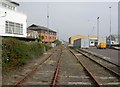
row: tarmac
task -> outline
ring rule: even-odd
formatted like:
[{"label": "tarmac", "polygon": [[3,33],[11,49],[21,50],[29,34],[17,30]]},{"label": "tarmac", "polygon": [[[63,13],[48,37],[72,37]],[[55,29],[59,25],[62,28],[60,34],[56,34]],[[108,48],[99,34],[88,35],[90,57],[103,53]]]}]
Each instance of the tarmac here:
[{"label": "tarmac", "polygon": [[82,49],[90,53],[103,59],[111,62],[112,63],[116,64],[116,65],[120,66],[120,64],[119,53],[120,53],[118,49],[117,50],[109,49],[98,49],[94,48],[91,48],[87,49]]},{"label": "tarmac", "polygon": [[116,50],[120,50],[120,47],[113,47],[115,46],[111,47]]}]

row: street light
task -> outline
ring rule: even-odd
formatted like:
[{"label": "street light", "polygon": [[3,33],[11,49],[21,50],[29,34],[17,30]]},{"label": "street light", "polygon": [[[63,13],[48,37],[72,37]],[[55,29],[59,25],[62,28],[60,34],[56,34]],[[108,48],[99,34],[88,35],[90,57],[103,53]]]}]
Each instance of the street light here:
[{"label": "street light", "polygon": [[97,17],[97,32],[98,42],[98,46],[99,44],[99,17]]},{"label": "street light", "polygon": [[48,42],[50,42],[49,38],[50,40],[50,36],[49,25],[49,4],[47,2],[47,22],[48,34],[49,35],[48,38]]},{"label": "street light", "polygon": [[109,45],[111,48],[111,7],[109,7],[110,11],[110,31],[109,29],[110,33]]}]

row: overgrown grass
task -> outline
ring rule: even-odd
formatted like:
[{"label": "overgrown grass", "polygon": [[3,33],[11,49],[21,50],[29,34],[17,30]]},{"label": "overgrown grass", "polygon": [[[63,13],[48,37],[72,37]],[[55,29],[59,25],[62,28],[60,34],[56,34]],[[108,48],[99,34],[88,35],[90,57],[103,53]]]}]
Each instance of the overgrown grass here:
[{"label": "overgrown grass", "polygon": [[41,44],[37,42],[27,42],[18,40],[14,38],[4,38],[2,44],[2,50],[3,48],[2,55],[2,61],[3,69],[5,70],[10,69],[15,67],[19,67],[22,66],[27,63],[27,61],[31,60],[29,59],[37,58],[44,53],[44,49],[45,47],[48,51],[51,47],[49,45]]}]

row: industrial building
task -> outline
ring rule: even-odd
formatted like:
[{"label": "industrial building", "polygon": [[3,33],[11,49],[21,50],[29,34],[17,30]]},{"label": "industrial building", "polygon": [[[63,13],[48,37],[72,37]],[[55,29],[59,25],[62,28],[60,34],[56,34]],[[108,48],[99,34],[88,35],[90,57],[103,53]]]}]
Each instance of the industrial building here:
[{"label": "industrial building", "polygon": [[76,48],[89,48],[89,38],[79,38],[81,39],[74,40],[74,42],[73,47]]},{"label": "industrial building", "polygon": [[27,31],[26,27],[27,23],[26,24],[27,18],[28,17],[24,14],[18,11],[17,8],[20,4],[19,3],[12,0],[0,0],[0,36],[4,36],[17,37],[25,37],[27,36],[27,32],[25,31]]},{"label": "industrial building", "polygon": [[75,40],[79,39],[83,39],[88,38],[89,40],[89,46],[95,46],[97,44],[98,40],[97,41],[97,36],[89,36],[77,35],[78,36],[73,36],[69,38],[69,44],[72,44],[73,45]]},{"label": "industrial building", "polygon": [[31,38],[37,38],[38,36],[42,36],[43,37],[42,42],[43,43],[51,43],[55,41],[56,39],[57,32],[47,28],[46,27],[34,24],[33,24],[27,28],[27,34],[28,36],[26,37]]},{"label": "industrial building", "polygon": [[87,36],[79,35],[75,36],[71,36],[69,39],[69,42],[70,44],[74,44],[74,40],[76,40],[82,38],[89,38]]}]

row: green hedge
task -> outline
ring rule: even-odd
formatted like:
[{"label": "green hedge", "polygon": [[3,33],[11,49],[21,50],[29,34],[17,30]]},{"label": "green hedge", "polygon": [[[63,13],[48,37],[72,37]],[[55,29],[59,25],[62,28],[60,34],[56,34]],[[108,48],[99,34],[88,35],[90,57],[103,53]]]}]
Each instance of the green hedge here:
[{"label": "green hedge", "polygon": [[26,64],[29,59],[37,58],[44,53],[44,46],[48,51],[50,48],[50,46],[38,43],[39,42],[27,42],[18,40],[14,38],[3,38],[2,47],[3,51],[2,52],[2,60],[3,68],[12,67],[16,67],[21,66],[25,64]]}]

